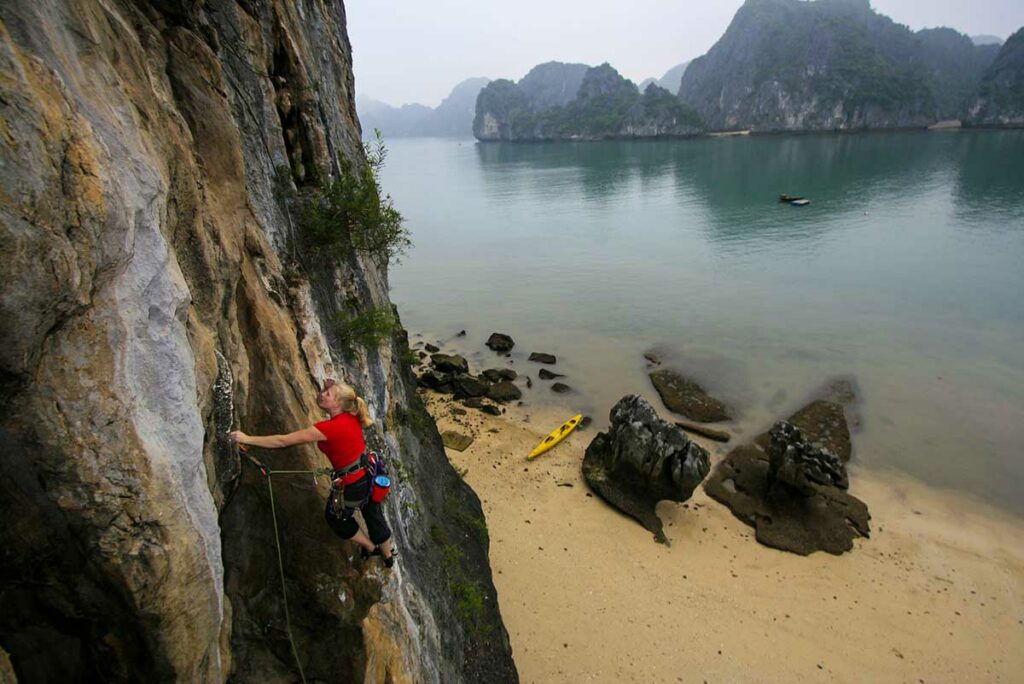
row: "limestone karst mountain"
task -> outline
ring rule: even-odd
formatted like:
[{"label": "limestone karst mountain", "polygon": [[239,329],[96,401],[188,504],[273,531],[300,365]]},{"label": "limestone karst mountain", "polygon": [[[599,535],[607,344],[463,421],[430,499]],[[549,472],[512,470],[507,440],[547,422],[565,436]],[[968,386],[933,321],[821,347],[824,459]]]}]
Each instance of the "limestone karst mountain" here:
[{"label": "limestone karst mountain", "polygon": [[365,138],[372,137],[373,129],[380,129],[385,138],[423,136],[454,137],[467,137],[471,135],[477,95],[491,80],[486,78],[469,78],[457,84],[445,99],[435,109],[419,104],[407,104],[400,107],[393,107],[385,103],[369,99],[358,99],[357,107]]},{"label": "limestone karst mountain", "polygon": [[874,11],[867,0],[748,0],[738,11],[722,38],[705,55],[691,62],[682,79],[679,96],[702,116],[713,130],[746,129],[765,131],[922,127],[943,118],[956,118],[963,112],[966,99],[995,53],[991,46],[975,46],[970,39],[947,28],[915,32]]},{"label": "limestone karst mountain", "polygon": [[503,140],[516,141],[569,139],[587,140],[695,135],[703,130],[698,116],[675,96],[657,85],[649,84],[642,93],[633,82],[623,77],[607,63],[594,67],[584,65],[550,62],[535,67],[517,83],[503,79],[496,80],[482,90],[477,100],[474,134],[481,141]]},{"label": "limestone karst mountain", "polygon": [[1000,49],[995,59],[983,76],[967,115],[969,124],[980,126],[1024,126],[1024,28],[1021,28],[1007,39]]}]

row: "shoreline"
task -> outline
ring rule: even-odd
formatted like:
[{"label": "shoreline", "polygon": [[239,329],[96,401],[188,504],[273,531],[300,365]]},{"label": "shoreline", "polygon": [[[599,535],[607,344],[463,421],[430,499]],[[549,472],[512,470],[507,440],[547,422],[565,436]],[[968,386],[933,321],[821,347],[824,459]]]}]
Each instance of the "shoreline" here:
[{"label": "shoreline", "polygon": [[625,136],[546,138],[512,139],[481,139],[471,134],[465,139],[482,144],[529,144],[615,142],[627,141],[631,142],[681,140],[706,140],[735,138],[788,137],[801,137],[808,136],[911,133],[946,133],[960,131],[1017,131],[1024,130],[1024,124],[979,124],[966,122],[962,120],[952,120],[958,123],[952,126],[950,121],[937,121],[930,124],[911,126],[875,128],[867,127],[855,128],[775,130],[765,130],[743,129],[720,131],[711,131],[682,135]]},{"label": "shoreline", "polygon": [[[445,450],[450,460],[480,497],[489,528],[491,564],[499,601],[522,681],[694,681],[871,680],[924,682],[965,680],[1014,681],[1024,669],[1024,519],[968,497],[926,485],[905,475],[853,466],[851,491],[868,503],[872,514],[872,536],[841,557],[818,552],[806,558],[764,547],[753,540],[753,530],[698,488],[690,502],[659,504],[670,546],[656,544],[646,530],[590,493],[580,471],[583,452],[597,432],[597,425],[575,432],[551,452],[527,463],[525,456],[542,437],[575,411],[557,406],[510,406],[496,418],[468,408],[466,415],[453,415],[450,406],[462,406],[443,395],[422,391],[440,430],[455,429],[475,437],[466,451]],[[722,459],[707,439],[692,437],[711,451],[713,466]]]}]

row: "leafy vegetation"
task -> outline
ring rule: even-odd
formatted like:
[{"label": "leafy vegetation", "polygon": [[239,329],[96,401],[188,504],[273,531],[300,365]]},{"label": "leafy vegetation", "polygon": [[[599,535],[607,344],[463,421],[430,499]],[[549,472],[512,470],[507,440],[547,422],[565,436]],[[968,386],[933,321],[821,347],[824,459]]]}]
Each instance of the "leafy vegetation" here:
[{"label": "leafy vegetation", "polygon": [[448,578],[448,588],[456,598],[456,609],[459,619],[467,630],[487,633],[493,629],[492,625],[484,623],[486,613],[485,606],[486,595],[481,586],[467,578],[463,566],[464,555],[459,547],[451,542],[445,532],[435,524],[431,529],[431,539],[440,549],[443,568]]},{"label": "leafy vegetation", "polygon": [[398,328],[398,319],[391,306],[373,307],[354,315],[349,315],[343,312],[338,312],[336,329],[339,345],[347,351],[352,351],[358,346],[365,348],[373,348],[382,345]]},{"label": "leafy vegetation", "polygon": [[385,264],[398,259],[408,251],[412,243],[401,214],[394,206],[390,195],[382,195],[379,180],[379,174],[388,153],[378,129],[375,142],[364,143],[365,164],[355,170],[347,161],[341,160],[339,177],[327,183],[318,185],[306,203],[301,215],[300,225],[305,246],[315,252],[335,252],[344,256],[354,253],[365,255]]}]

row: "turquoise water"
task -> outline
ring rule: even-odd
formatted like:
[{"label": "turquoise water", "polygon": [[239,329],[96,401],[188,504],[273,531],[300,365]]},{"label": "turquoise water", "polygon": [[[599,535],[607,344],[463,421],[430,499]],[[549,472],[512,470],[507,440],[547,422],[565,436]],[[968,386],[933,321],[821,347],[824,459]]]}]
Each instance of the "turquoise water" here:
[{"label": "turquoise water", "polygon": [[[412,233],[416,248],[391,273],[392,295],[409,330],[446,342],[461,328],[470,334],[458,344],[477,351],[477,368],[501,364],[482,344],[495,329],[515,337],[514,368],[535,378],[529,402],[569,403],[601,421],[622,394],[639,391],[657,402],[641,354],[652,348],[737,409],[736,429],[749,436],[797,408],[829,377],[854,376],[860,390],[853,458],[860,466],[895,468],[932,483],[979,495],[1024,513],[1024,212],[1024,130],[736,138],[666,141],[508,145],[437,139],[393,140],[383,180]],[[525,358],[531,350],[555,353],[574,394],[556,398]],[[777,203],[779,192],[809,196],[814,203],[803,209]]]}]

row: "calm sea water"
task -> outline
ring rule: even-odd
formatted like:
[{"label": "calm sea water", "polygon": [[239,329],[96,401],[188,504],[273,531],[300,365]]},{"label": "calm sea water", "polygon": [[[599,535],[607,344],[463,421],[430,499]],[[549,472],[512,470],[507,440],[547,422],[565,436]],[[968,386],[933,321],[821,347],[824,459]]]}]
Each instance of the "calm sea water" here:
[{"label": "calm sea water", "polygon": [[[627,392],[640,392],[659,403],[646,375],[642,352],[653,349],[737,409],[736,428],[749,437],[800,406],[822,383],[839,374],[856,378],[861,397],[853,457],[860,466],[897,469],[935,484],[968,492],[1024,513],[1024,131],[904,133],[572,144],[489,144],[443,139],[393,140],[383,180],[412,232],[416,248],[391,273],[392,296],[408,329],[445,341],[464,328],[478,368],[502,365],[482,344],[491,331],[509,332],[516,340],[513,367],[534,377],[530,402],[567,402],[603,422],[615,401]],[[538,366],[525,360],[530,350],[555,353],[574,393],[558,398],[535,376]],[[776,202],[779,192],[810,196],[814,204],[801,209]]]}]

